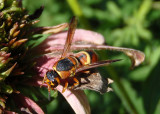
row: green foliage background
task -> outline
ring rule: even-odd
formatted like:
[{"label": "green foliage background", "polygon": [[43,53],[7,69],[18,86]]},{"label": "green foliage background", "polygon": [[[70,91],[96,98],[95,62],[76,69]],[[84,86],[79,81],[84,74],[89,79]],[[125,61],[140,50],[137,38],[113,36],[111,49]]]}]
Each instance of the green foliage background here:
[{"label": "green foliage background", "polygon": [[[128,113],[151,114],[160,114],[160,69],[160,29],[160,2],[155,0],[23,0],[24,7],[28,9],[32,13],[38,8],[42,5],[46,6],[37,26],[51,26],[67,22],[75,15],[79,18],[78,28],[89,29],[100,33],[106,38],[106,42],[108,45],[115,46],[126,47],[140,50],[144,52],[146,56],[145,62],[141,65],[133,70],[129,70],[130,62],[128,58],[121,54],[117,54],[106,51],[100,51],[101,59],[112,58],[123,58],[123,61],[115,64],[108,67],[103,67],[99,69],[104,77],[109,77],[115,81],[112,85],[114,92],[110,92],[102,95],[93,91],[85,91],[88,97],[91,106],[92,114]],[[43,106],[47,113],[73,113],[73,112],[69,105],[60,94],[54,101],[48,102]],[[44,94],[48,94],[46,90],[44,90]]]}]

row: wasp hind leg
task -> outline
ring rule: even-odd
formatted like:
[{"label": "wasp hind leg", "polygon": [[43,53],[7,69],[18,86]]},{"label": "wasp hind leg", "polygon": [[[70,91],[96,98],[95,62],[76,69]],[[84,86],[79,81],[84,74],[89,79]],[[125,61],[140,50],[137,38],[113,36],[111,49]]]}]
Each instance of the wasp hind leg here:
[{"label": "wasp hind leg", "polygon": [[79,83],[78,79],[74,77],[73,79],[75,83],[71,86],[71,90],[72,89],[77,86],[79,85]]},{"label": "wasp hind leg", "polygon": [[62,91],[62,93],[64,93],[68,86],[68,82],[65,82],[65,85]]}]

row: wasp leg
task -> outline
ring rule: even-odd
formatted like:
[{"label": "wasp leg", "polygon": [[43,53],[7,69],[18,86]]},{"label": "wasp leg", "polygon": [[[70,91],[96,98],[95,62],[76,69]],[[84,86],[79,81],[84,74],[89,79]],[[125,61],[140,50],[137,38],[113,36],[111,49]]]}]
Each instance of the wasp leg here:
[{"label": "wasp leg", "polygon": [[62,91],[62,93],[64,93],[68,86],[68,82],[66,82],[64,87]]},{"label": "wasp leg", "polygon": [[50,88],[52,87],[48,86],[48,100],[50,101],[51,96],[50,92]]},{"label": "wasp leg", "polygon": [[79,80],[78,82],[77,78],[74,77],[73,79],[76,83],[73,84],[73,86],[71,86],[71,90],[72,89],[77,86],[79,85]]},{"label": "wasp leg", "polygon": [[40,89],[46,80],[46,75],[45,75],[41,84],[40,87]]},{"label": "wasp leg", "polygon": [[46,80],[46,84],[48,85],[48,99],[49,101],[51,96],[50,93],[51,86],[49,80]]}]

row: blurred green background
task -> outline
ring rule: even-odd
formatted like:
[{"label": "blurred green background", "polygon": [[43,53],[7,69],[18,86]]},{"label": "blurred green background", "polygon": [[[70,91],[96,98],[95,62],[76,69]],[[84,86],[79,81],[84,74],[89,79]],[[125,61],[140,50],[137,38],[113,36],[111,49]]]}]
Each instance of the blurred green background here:
[{"label": "blurred green background", "polygon": [[[28,9],[31,15],[37,8],[44,4],[45,8],[40,18],[39,17],[40,22],[35,26],[51,26],[67,22],[75,15],[79,18],[78,28],[89,29],[101,33],[106,39],[106,44],[113,46],[117,46],[131,48],[140,50],[145,53],[146,57],[145,62],[141,65],[133,70],[129,68],[131,64],[128,57],[118,53],[105,51],[98,51],[102,55],[100,59],[113,58],[123,58],[123,62],[116,63],[108,67],[103,67],[99,69],[104,77],[109,77],[115,81],[115,83],[111,85],[115,92],[110,92],[103,95],[93,91],[85,91],[89,100],[91,107],[92,114],[112,114],[118,113],[122,114],[126,113],[153,114],[160,114],[160,59],[160,1],[156,0],[62,0],[23,0],[24,7]],[[53,113],[74,113],[70,106],[60,94],[52,101],[42,102],[38,105],[42,106],[46,113],[50,114]],[[42,92],[47,98],[47,90],[42,87]],[[33,99],[37,100],[34,96]]]}]

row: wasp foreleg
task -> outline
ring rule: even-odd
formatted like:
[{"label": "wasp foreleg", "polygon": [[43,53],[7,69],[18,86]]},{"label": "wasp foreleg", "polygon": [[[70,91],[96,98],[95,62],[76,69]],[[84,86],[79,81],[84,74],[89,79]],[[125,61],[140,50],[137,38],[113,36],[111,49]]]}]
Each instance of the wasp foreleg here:
[{"label": "wasp foreleg", "polygon": [[41,84],[40,87],[40,89],[46,80],[46,75],[45,75]]}]

